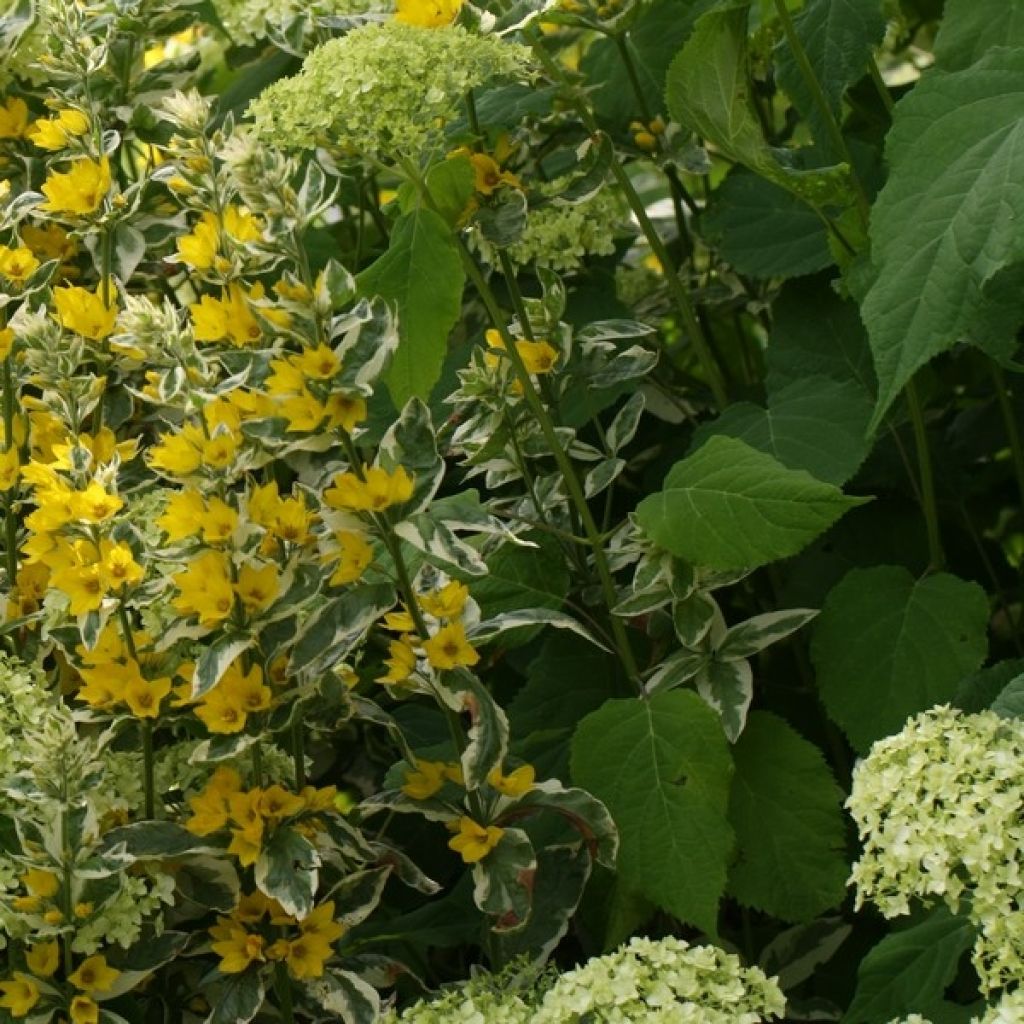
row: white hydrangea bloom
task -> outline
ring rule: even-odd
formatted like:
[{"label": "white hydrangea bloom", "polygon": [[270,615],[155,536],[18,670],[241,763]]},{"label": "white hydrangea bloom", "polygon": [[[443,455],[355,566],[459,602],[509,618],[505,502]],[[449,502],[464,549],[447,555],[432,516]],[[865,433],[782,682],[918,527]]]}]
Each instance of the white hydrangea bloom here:
[{"label": "white hydrangea bloom", "polygon": [[912,718],[900,733],[877,742],[855,770],[848,806],[865,847],[850,876],[857,889],[857,907],[870,900],[889,918],[908,913],[912,900],[943,900],[954,912],[966,901],[979,932],[973,956],[985,993],[1024,979],[1024,909],[1020,905],[1024,851],[1024,723],[986,712],[969,716],[944,705]]}]

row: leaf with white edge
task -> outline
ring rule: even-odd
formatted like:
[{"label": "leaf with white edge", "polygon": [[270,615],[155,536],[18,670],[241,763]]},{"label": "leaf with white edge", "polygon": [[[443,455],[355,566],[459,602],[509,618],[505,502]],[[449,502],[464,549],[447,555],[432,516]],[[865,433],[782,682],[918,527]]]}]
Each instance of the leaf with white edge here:
[{"label": "leaf with white edge", "polygon": [[579,343],[615,341],[632,338],[649,336],[656,330],[648,324],[639,321],[627,320],[603,320],[593,322],[588,324],[577,332],[574,340]]},{"label": "leaf with white edge", "polygon": [[730,627],[727,632],[725,638],[715,651],[715,657],[722,660],[730,660],[736,658],[746,658],[761,651],[770,645],[794,633],[818,615],[818,610],[808,609],[791,609],[761,614]]},{"label": "leaf with white edge", "polygon": [[393,867],[389,864],[384,866],[353,872],[344,876],[323,898],[332,900],[335,904],[335,918],[351,928],[365,920],[378,905],[386,883],[392,873]]},{"label": "leaf with white edge", "polygon": [[870,950],[860,963],[854,999],[843,1019],[843,1024],[869,1024],[901,1018],[915,1012],[927,1014],[932,1005],[942,1000],[946,989],[955,977],[961,957],[974,943],[975,929],[967,919],[952,915],[946,907],[939,905],[920,924],[889,934]]},{"label": "leaf with white edge", "polygon": [[732,171],[712,194],[711,206],[699,219],[701,235],[719,255],[740,273],[759,278],[798,277],[824,269],[834,262],[829,246],[827,230],[819,216],[802,200],[785,189],[746,169]]},{"label": "leaf with white edge", "polygon": [[378,461],[389,471],[401,465],[413,478],[413,492],[409,500],[384,512],[383,517],[391,522],[427,509],[443,479],[445,467],[437,447],[437,440],[430,410],[419,398],[411,398],[404,406],[401,413],[380,441]]},{"label": "leaf with white edge", "polygon": [[945,573],[915,579],[905,567],[878,566],[851,570],[830,592],[814,627],[811,650],[820,696],[831,718],[838,723],[857,749],[865,752],[876,739],[899,732],[908,717],[953,699],[961,679],[978,669],[986,657],[989,602],[980,586]]},{"label": "leaf with white edge", "polygon": [[688,562],[718,569],[753,568],[797,553],[834,523],[844,512],[868,500],[844,495],[838,488],[818,480],[801,470],[789,470],[775,459],[734,438],[714,435],[696,452],[676,464],[666,477],[664,489],[645,498],[635,512],[642,531],[655,543]]},{"label": "leaf with white edge", "polygon": [[351,972],[335,969],[328,969],[321,978],[308,980],[306,984],[316,1005],[339,1016],[345,1024],[375,1024],[379,1020],[380,1008],[379,995],[372,985]]},{"label": "leaf with white edge", "polygon": [[768,396],[767,409],[745,402],[733,403],[716,419],[704,424],[694,433],[693,448],[698,449],[708,436],[723,435],[736,438],[774,457],[789,469],[804,470],[819,480],[839,486],[852,477],[867,456],[870,446],[866,433],[873,405],[856,382],[837,382],[826,377],[810,375],[785,385]]},{"label": "leaf with white edge", "polygon": [[211,1010],[204,1024],[245,1024],[253,1018],[263,1005],[265,993],[262,979],[258,968],[250,968],[242,973],[224,976],[222,981],[214,990],[210,1000]]},{"label": "leaf with white edge", "polygon": [[182,955],[192,936],[187,932],[165,931],[158,935],[149,935],[125,951],[116,949],[108,954],[109,965],[120,973],[111,986],[100,995],[96,996],[97,1001],[107,1001],[118,997],[132,990],[159,968]]},{"label": "leaf with white edge", "polygon": [[645,691],[650,695],[673,689],[684,684],[698,675],[709,663],[711,656],[707,653],[683,649],[674,653],[660,663],[645,683]]},{"label": "leaf with white edge", "polygon": [[252,636],[226,633],[204,648],[197,661],[192,683],[192,699],[201,697],[213,689],[233,662],[253,644]]},{"label": "leaf with white edge", "polygon": [[176,910],[184,920],[212,911],[227,914],[237,905],[240,892],[240,884],[237,873],[231,863],[221,858],[212,856],[197,856],[193,854],[175,866],[174,878],[177,899]]},{"label": "leaf with white edge", "polygon": [[936,66],[945,71],[959,70],[969,67],[993,47],[1024,47],[1024,6],[1014,0],[946,0],[942,17],[933,47]]},{"label": "leaf with white edge", "polygon": [[372,394],[373,387],[396,350],[399,340],[398,330],[394,315],[384,300],[376,297],[372,300],[362,299],[348,312],[332,320],[332,339],[336,342],[334,352],[342,361],[341,372],[335,383],[338,388],[356,390],[367,396]]},{"label": "leaf with white edge", "polygon": [[730,743],[734,743],[743,731],[753,694],[753,673],[748,661],[742,659],[723,661],[714,658],[707,660],[696,676],[696,686],[698,694],[720,716],[723,729]]},{"label": "leaf with white edge", "polygon": [[393,528],[395,534],[427,557],[431,564],[462,574],[478,577],[486,577],[488,570],[486,564],[473,547],[460,539],[445,523],[437,521],[430,513],[424,513],[396,524]]},{"label": "leaf with white edge", "polygon": [[618,835],[615,824],[606,806],[596,797],[587,791],[579,788],[562,786],[557,780],[549,779],[538,783],[525,795],[516,801],[516,810],[531,808],[560,815],[579,834],[580,842],[597,862],[609,868],[614,866],[618,848]]},{"label": "leaf with white edge", "polygon": [[724,621],[717,603],[711,594],[701,590],[695,590],[684,598],[673,601],[671,612],[673,627],[677,638],[684,647],[695,650],[700,649],[717,621],[720,629],[724,629]]},{"label": "leaf with white edge", "polygon": [[801,736],[783,720],[768,712],[754,711],[733,750],[735,769],[728,813],[737,836],[737,858],[730,871],[729,890],[741,903],[789,922],[806,922],[843,901],[849,872],[842,793],[819,749]]},{"label": "leaf with white edge", "polygon": [[254,879],[260,891],[279,902],[285,911],[300,919],[308,915],[313,908],[321,857],[310,841],[289,826],[279,825],[264,845],[254,866]]},{"label": "leaf with white edge", "polygon": [[643,392],[638,391],[631,395],[618,411],[605,432],[605,442],[610,452],[616,455],[634,438],[646,405],[646,399]]},{"label": "leaf with white edge", "polygon": [[427,399],[439,377],[447,348],[447,338],[460,313],[465,276],[451,228],[440,215],[424,207],[399,218],[392,231],[388,250],[356,278],[362,295],[369,297],[379,295],[397,307],[400,341],[386,375],[387,386],[395,405],[401,408],[412,395]]},{"label": "leaf with white edge", "polygon": [[[887,26],[881,0],[808,0],[794,19],[795,32],[817,78],[833,115],[841,116],[843,95],[849,87],[865,75],[875,47],[881,43]],[[829,149],[831,141],[821,122],[821,115],[787,40],[783,39],[778,45],[776,68],[779,83],[812,127],[815,139],[821,147]],[[843,153],[832,153],[836,160],[842,159]]]},{"label": "leaf with white edge", "polygon": [[103,836],[102,849],[112,851],[123,845],[125,854],[136,860],[171,858],[217,848],[207,840],[170,821],[141,821],[109,830]]},{"label": "leaf with white edge", "polygon": [[993,702],[990,709],[1001,717],[1008,718],[1024,718],[1024,675],[1019,675],[1008,683]]},{"label": "leaf with white edge", "polygon": [[725,886],[728,860],[733,846],[733,832],[726,818],[732,762],[718,716],[694,693],[678,690],[645,699],[613,699],[581,722],[573,740],[572,768],[574,781],[603,801],[612,815],[620,833],[619,874],[625,882],[680,919],[716,935],[718,905]]},{"label": "leaf with white edge", "polygon": [[488,690],[474,674],[466,670],[457,670],[446,674],[437,685],[439,696],[456,712],[468,711],[471,718],[467,745],[461,757],[465,786],[470,792],[483,785],[492,769],[501,765],[508,748],[508,721],[505,713]]},{"label": "leaf with white edge", "polygon": [[1024,191],[1017,185],[1024,177],[1024,50],[1003,48],[992,51],[968,69],[946,73],[933,68],[896,107],[885,149],[891,173],[871,212],[871,260],[877,275],[861,306],[879,377],[879,397],[871,425],[874,429],[918,368],[965,338],[996,356],[1004,356],[1024,317],[1024,299],[1019,289],[1008,286],[1024,265],[1024,239],[1017,227],[1024,216]]},{"label": "leaf with white edge", "polygon": [[480,622],[466,630],[467,636],[473,643],[484,643],[511,629],[533,625],[545,625],[560,629],[568,630],[582,637],[603,650],[608,650],[607,646],[601,642],[588,630],[575,619],[566,614],[547,609],[536,608],[501,614]]},{"label": "leaf with white edge", "polygon": [[614,483],[614,482],[626,467],[626,461],[620,458],[611,458],[603,460],[586,473],[584,480],[584,495],[589,499],[601,493]]},{"label": "leaf with white edge", "polygon": [[497,845],[481,860],[473,864],[474,902],[482,912],[496,919],[492,929],[497,932],[512,931],[526,924],[531,914],[533,880],[537,867],[536,854],[527,834],[520,829],[506,828]]}]

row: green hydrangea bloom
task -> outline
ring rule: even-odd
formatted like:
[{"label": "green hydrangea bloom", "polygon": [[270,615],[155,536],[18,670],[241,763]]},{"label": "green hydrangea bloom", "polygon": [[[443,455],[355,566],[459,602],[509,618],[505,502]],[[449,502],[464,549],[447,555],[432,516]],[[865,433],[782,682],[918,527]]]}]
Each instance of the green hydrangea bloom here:
[{"label": "green hydrangea bloom", "polygon": [[529,69],[529,52],[525,47],[490,36],[476,35],[457,25],[426,29],[393,21],[363,26],[318,47],[308,55],[299,74],[272,84],[250,106],[258,135],[266,142],[290,148],[311,148],[324,142],[374,159],[418,158],[441,145],[444,123],[457,113],[465,93],[495,77],[523,77]]},{"label": "green hydrangea bloom", "polygon": [[909,913],[912,900],[943,900],[954,912],[966,901],[979,933],[972,956],[985,993],[1012,983],[1024,981],[1024,910],[1021,906],[1024,848],[1024,721],[1005,719],[991,712],[967,715],[944,705],[912,718],[900,733],[877,742],[855,771],[848,805],[865,846],[850,879],[857,888],[857,906],[871,900],[888,918]]}]

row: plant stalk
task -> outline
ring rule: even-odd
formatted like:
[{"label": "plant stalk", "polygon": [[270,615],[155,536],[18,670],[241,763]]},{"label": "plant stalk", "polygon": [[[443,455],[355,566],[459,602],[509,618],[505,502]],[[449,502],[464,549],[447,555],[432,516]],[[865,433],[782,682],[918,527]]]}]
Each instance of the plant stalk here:
[{"label": "plant stalk", "polygon": [[925,520],[928,543],[930,569],[939,571],[945,564],[940,532],[931,453],[928,440],[923,408],[915,382],[912,378],[904,388],[914,434],[920,484],[921,505]]}]

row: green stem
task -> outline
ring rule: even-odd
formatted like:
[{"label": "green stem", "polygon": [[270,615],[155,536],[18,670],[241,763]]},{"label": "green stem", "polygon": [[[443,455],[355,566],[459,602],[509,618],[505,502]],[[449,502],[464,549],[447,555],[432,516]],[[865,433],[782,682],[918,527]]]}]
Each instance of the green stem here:
[{"label": "green stem", "polygon": [[144,812],[146,820],[152,820],[156,817],[155,798],[154,765],[153,732],[153,725],[152,720],[147,718],[139,721],[142,745],[144,776]]},{"label": "green stem", "polygon": [[274,972],[274,987],[278,1002],[278,1007],[283,1024],[294,1024],[295,1020],[291,983],[285,963],[279,961],[275,963]]},{"label": "green stem", "polygon": [[295,785],[295,791],[299,793],[306,784],[305,761],[305,738],[301,720],[296,719],[291,726],[292,752],[294,765]]},{"label": "green stem", "polygon": [[638,72],[628,46],[627,33],[613,35],[616,48],[625,69],[638,104],[638,109],[645,124],[650,124],[652,117],[639,78]]},{"label": "green stem", "polygon": [[[9,451],[15,445],[14,432],[14,423],[16,407],[16,394],[10,355],[3,360],[3,401],[2,405],[4,432],[4,452]],[[18,524],[14,510],[13,491],[5,496],[5,553],[8,577],[7,582],[8,590],[15,585],[17,574],[17,532]]]},{"label": "green stem", "polygon": [[886,110],[891,113],[894,107],[894,101],[888,87],[885,83],[877,64],[876,60],[872,57],[868,63],[868,68],[869,74]]},{"label": "green stem", "polygon": [[856,173],[850,152],[842,131],[796,31],[785,0],[775,0],[775,6],[786,38],[805,84],[822,119],[830,141],[836,153],[849,167],[859,213],[865,226],[869,219],[870,204],[863,186]]},{"label": "green stem", "polygon": [[906,385],[905,392],[915,439],[920,485],[920,492],[922,509],[925,519],[929,553],[930,569],[939,571],[945,563],[940,534],[932,462],[923,409],[915,383],[912,378]]},{"label": "green stem", "polygon": [[1021,500],[1021,509],[1024,513],[1024,449],[1018,422],[1014,412],[1010,392],[1003,369],[998,364],[992,363],[992,375],[997,399],[1004,422],[1011,453],[1019,496]]}]

